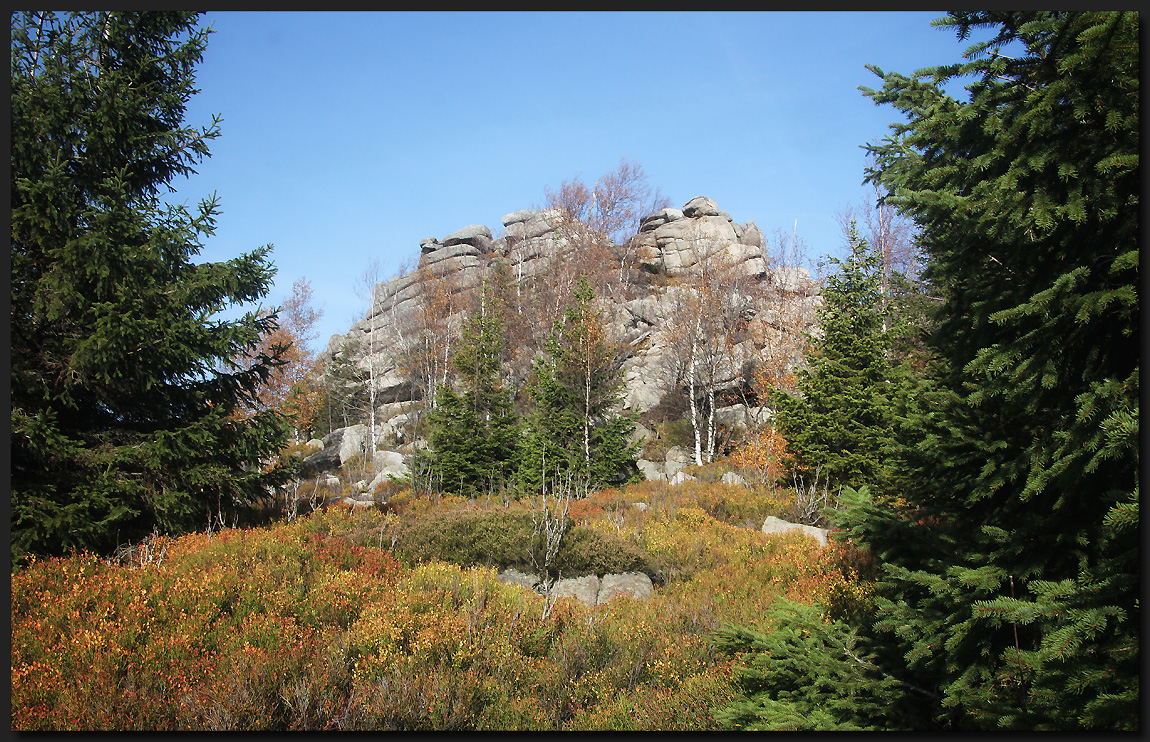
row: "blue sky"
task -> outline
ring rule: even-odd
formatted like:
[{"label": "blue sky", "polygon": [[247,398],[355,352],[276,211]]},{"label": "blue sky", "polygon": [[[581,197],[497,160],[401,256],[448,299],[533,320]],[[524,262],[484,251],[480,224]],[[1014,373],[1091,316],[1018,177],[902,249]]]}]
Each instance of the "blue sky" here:
[{"label": "blue sky", "polygon": [[420,239],[445,236],[468,224],[484,224],[499,234],[504,213],[543,205],[545,189],[580,174],[589,183],[625,158],[638,163],[676,207],[699,195],[709,196],[739,223],[754,219],[766,235],[796,227],[813,257],[841,254],[844,242],[836,213],[869,199],[862,178],[865,155],[860,145],[882,137],[899,114],[888,106],[876,106],[856,89],[882,85],[864,64],[909,74],[923,67],[956,61],[970,42],[959,42],[953,32],[929,26],[942,12],[805,12],[587,13],[211,12],[203,20],[214,27],[186,116],[188,124],[206,125],[214,113],[222,114],[221,134],[195,176],[175,182],[177,200],[193,204],[215,190],[223,211],[200,257],[220,261],[271,242],[278,279],[264,303],[279,304],[299,276],[311,280],[314,304],[325,312],[314,347],[321,350],[331,334],[344,332],[365,307],[353,288],[371,259],[378,259],[384,279],[418,258]]}]

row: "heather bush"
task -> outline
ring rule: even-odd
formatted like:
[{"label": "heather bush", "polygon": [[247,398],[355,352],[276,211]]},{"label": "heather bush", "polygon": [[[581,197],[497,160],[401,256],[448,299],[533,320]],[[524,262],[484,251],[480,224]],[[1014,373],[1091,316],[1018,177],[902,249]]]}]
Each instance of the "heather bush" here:
[{"label": "heather bush", "polygon": [[[437,507],[420,517],[407,517],[395,527],[396,551],[411,562],[438,560],[463,565],[480,565],[501,568],[531,569],[529,552],[533,538],[533,524],[530,510],[526,506],[517,505],[510,508],[497,507],[487,510],[466,506],[454,508]],[[555,573],[570,576],[640,571],[653,577],[660,573],[657,564],[633,541],[628,541],[617,534],[587,526],[570,524],[550,569]]]},{"label": "heather bush", "polygon": [[485,508],[461,498],[411,500],[403,510],[322,511],[260,529],[226,529],[139,544],[106,561],[88,554],[31,563],[12,575],[12,725],[16,730],[319,729],[406,730],[715,729],[711,709],[727,705],[738,694],[729,658],[717,652],[713,633],[723,622],[755,626],[781,596],[844,614],[869,607],[866,556],[839,545],[821,549],[802,534],[766,535],[736,522],[768,500],[763,492],[703,483],[672,488],[648,483],[597,492],[576,504],[557,565],[568,576],[640,570],[662,576],[651,599],[619,598],[592,608],[570,598],[560,599],[543,618],[543,596],[496,579],[498,568],[522,563],[531,531],[530,509],[523,504]]},{"label": "heather bush", "polygon": [[440,506],[421,514],[411,514],[398,523],[395,529],[397,552],[413,562],[439,560],[464,565],[476,564],[487,566],[522,566],[527,563],[532,527],[530,512],[522,508],[508,509],[501,508],[485,511],[466,506],[457,508]]}]

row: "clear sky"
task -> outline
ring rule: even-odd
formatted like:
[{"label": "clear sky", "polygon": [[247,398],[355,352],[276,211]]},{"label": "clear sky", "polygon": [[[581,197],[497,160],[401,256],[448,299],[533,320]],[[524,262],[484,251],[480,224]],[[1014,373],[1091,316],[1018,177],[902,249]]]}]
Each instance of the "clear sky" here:
[{"label": "clear sky", "polygon": [[899,112],[873,103],[856,88],[882,86],[864,64],[909,74],[924,67],[957,61],[969,43],[929,24],[940,12],[802,12],[506,13],[484,12],[211,12],[203,18],[213,29],[186,116],[188,124],[206,125],[214,113],[222,114],[221,134],[196,176],[172,183],[189,206],[216,190],[223,212],[200,258],[220,261],[269,242],[279,273],[265,304],[279,304],[299,276],[311,280],[314,304],[325,312],[313,348],[322,350],[331,334],[344,333],[365,308],[353,287],[373,257],[386,278],[418,258],[420,239],[445,236],[469,224],[484,224],[500,235],[503,214],[542,205],[545,189],[580,174],[589,184],[626,158],[638,163],[677,208],[699,194],[710,197],[739,223],[754,219],[765,234],[796,228],[813,257],[842,254],[844,240],[835,214],[868,201],[862,145],[883,137]]}]

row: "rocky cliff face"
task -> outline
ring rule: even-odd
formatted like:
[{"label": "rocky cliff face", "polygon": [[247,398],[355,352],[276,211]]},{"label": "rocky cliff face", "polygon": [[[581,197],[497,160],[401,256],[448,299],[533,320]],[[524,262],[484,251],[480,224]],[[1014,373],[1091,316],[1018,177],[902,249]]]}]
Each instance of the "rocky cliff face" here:
[{"label": "rocky cliff face", "polygon": [[[625,350],[622,362],[625,384],[623,410],[641,414],[652,411],[682,381],[681,353],[676,356],[673,332],[683,325],[685,307],[701,290],[697,282],[702,266],[720,263],[733,275],[722,301],[741,303],[741,333],[726,344],[728,356],[713,382],[719,391],[746,388],[745,372],[774,335],[810,331],[820,300],[818,287],[805,269],[769,267],[763,234],[753,221],[738,224],[709,198],[697,197],[679,209],[667,208],[641,219],[638,233],[624,246],[612,246],[610,259],[640,278],[603,304],[603,315]],[[564,279],[565,258],[574,248],[560,213],[556,209],[515,211],[503,217],[504,235],[496,239],[485,225],[469,225],[440,240],[432,237],[420,242],[421,256],[417,270],[374,286],[371,311],[344,335],[332,336],[326,348],[329,357],[345,351],[364,370],[371,363],[379,402],[376,448],[394,447],[404,440],[403,424],[433,384],[435,373],[442,373],[451,344],[468,313],[474,309],[480,285],[500,274],[514,287],[549,285]],[[717,395],[724,420],[732,425],[754,423],[748,417],[766,412],[737,403],[735,395]],[[411,360],[414,352],[425,352],[425,368],[416,371]],[[444,358],[434,359],[427,352],[434,344]]]}]

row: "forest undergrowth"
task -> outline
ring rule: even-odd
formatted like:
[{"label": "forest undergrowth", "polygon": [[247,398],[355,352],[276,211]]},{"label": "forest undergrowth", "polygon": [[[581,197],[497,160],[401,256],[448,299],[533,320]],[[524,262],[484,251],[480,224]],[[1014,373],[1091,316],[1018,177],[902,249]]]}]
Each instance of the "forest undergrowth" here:
[{"label": "forest undergrowth", "polygon": [[530,532],[530,505],[448,497],[431,500],[398,495],[385,507],[356,512],[332,509],[263,527],[152,537],[110,560],[86,552],[32,562],[12,574],[12,728],[18,730],[592,730],[704,730],[720,728],[713,714],[737,696],[737,658],[717,651],[713,633],[724,623],[763,628],[765,612],[781,597],[821,607],[829,617],[860,610],[869,599],[864,555],[836,542],[824,549],[803,534],[764,535],[757,527],[766,515],[786,513],[786,491],[700,482],[674,486],[650,482],[597,492],[572,504],[560,563],[568,575],[643,570],[656,586],[651,599],[618,598],[593,608],[566,597],[545,612],[543,595],[496,579],[501,568],[524,564]]}]

